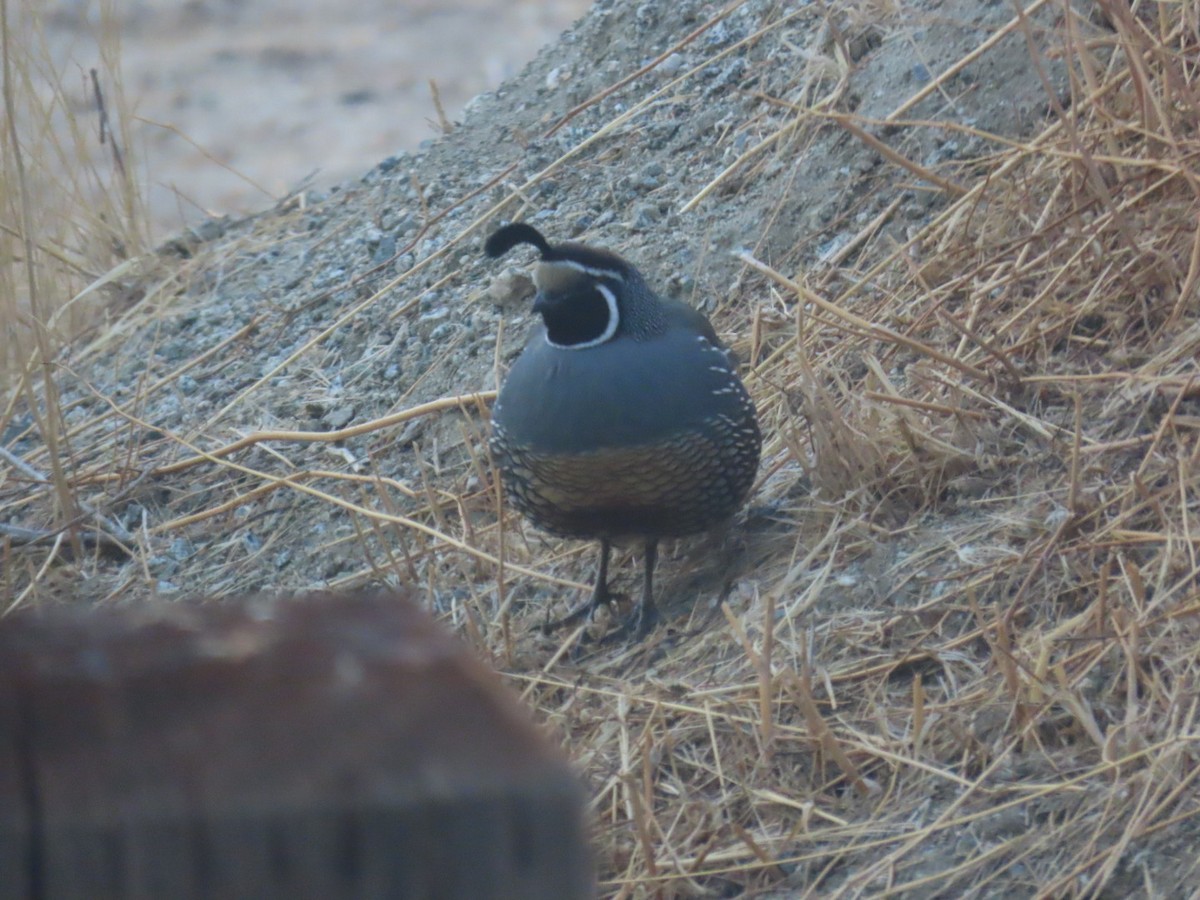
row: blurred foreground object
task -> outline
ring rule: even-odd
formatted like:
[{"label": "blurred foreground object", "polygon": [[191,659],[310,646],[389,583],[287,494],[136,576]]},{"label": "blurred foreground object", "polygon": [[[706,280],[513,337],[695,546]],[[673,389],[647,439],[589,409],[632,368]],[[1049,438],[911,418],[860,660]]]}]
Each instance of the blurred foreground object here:
[{"label": "blurred foreground object", "polygon": [[271,898],[580,898],[593,896],[591,864],[584,835],[582,790],[572,771],[494,674],[404,597],[381,592],[124,608],[25,610],[0,620],[0,898]]}]

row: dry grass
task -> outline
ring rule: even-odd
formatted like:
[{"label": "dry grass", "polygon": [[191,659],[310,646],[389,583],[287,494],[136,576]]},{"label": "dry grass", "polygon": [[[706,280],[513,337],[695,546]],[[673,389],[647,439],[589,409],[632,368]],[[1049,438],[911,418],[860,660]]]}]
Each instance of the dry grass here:
[{"label": "dry grass", "polygon": [[[454,618],[558,730],[592,780],[605,895],[689,897],[731,886],[789,896],[985,895],[1096,896],[1197,885],[1200,597],[1196,506],[1200,491],[1200,179],[1196,152],[1200,110],[1200,14],[1193,3],[1102,3],[1108,36],[1084,41],[1069,16],[1061,38],[1071,63],[1071,99],[1042,131],[1024,142],[986,135],[992,154],[932,173],[892,151],[889,162],[950,198],[942,213],[899,246],[887,244],[878,220],[867,223],[831,267],[780,272],[746,255],[745,298],[718,312],[718,326],[739,334],[768,439],[756,502],[787,527],[751,524],[738,574],[719,608],[697,608],[684,636],[660,628],[645,644],[573,658],[573,635],[548,657],[522,637],[538,612],[519,611],[508,592],[517,581],[572,586],[581,572],[581,550],[524,539],[513,520],[501,531],[479,422],[481,394],[399,414],[404,421],[462,406],[469,473],[451,490],[433,465],[413,487],[357,471],[295,467],[284,477],[238,454],[279,435],[256,435],[214,453],[199,432],[160,438],[191,457],[155,470],[160,444],[125,448],[150,473],[196,478],[197,510],[131,536],[90,517],[93,538],[141,551],[139,541],[182,533],[276,492],[306,492],[353,518],[355,551],[373,566],[330,579],[347,585],[391,574],[426,581],[432,594],[464,592]],[[879,130],[817,103],[735,165],[793,151],[799,136],[832,120],[860,140]],[[3,584],[10,606],[53,593],[53,548]],[[98,463],[69,477],[74,490],[129,491],[131,465]],[[119,445],[91,421],[74,431],[82,459],[113,459]],[[324,338],[322,334],[229,402],[239,404]],[[431,265],[499,211],[493,208],[417,267]],[[217,592],[238,587],[234,565],[201,581]],[[403,282],[406,273],[328,327],[333,331]],[[907,103],[888,120],[900,130],[948,126],[906,119]],[[6,491],[6,513],[33,509],[32,494]],[[129,409],[114,407],[111,420],[148,429]],[[356,435],[397,424],[393,418],[357,426]],[[290,433],[287,446],[335,437]],[[793,489],[803,471],[812,491]]]},{"label": "dry grass", "polygon": [[[28,412],[29,428],[47,449],[45,470],[33,469],[5,451],[6,481],[19,490],[33,484],[46,486],[53,497],[52,530],[61,542],[65,529],[97,514],[79,495],[68,470],[71,456],[57,384],[56,362],[63,347],[90,333],[103,332],[110,315],[130,303],[137,278],[144,276],[149,237],[127,126],[130,120],[120,75],[120,50],[115,11],[107,0],[79,8],[78,14],[92,13],[96,58],[90,70],[56,57],[45,35],[44,5],[34,0],[0,0],[0,41],[2,48],[3,151],[0,155],[0,347],[0,434],[11,434],[18,407]],[[19,541],[40,539],[46,532],[28,533],[18,527],[13,532]],[[76,552],[83,550],[80,536],[73,529],[68,536]],[[108,530],[122,531],[106,519]]]},{"label": "dry grass", "polygon": [[108,1],[90,4],[94,27],[95,55],[90,70],[58,58],[48,43],[42,18],[44,5],[33,0],[6,0],[2,8],[4,134],[0,168],[0,316],[6,324],[0,335],[0,391],[7,395],[14,384],[24,391],[40,380],[39,365],[53,359],[64,344],[100,326],[113,300],[119,301],[122,285],[132,280],[134,260],[147,249],[148,235],[128,129],[129,116],[120,75],[120,47],[115,13]]}]

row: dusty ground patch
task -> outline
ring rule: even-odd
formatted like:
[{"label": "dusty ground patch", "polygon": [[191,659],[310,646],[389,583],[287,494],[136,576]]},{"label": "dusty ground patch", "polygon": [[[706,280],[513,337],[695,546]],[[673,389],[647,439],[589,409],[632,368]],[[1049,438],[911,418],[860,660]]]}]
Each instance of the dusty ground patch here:
[{"label": "dusty ground patch", "polygon": [[145,198],[158,235],[211,215],[244,213],[258,209],[293,191],[354,178],[379,159],[437,137],[441,128],[428,81],[434,80],[447,118],[457,120],[466,101],[513,74],[541,45],[553,39],[585,10],[582,0],[555,3],[409,0],[405,2],[304,0],[282,4],[268,0],[199,0],[183,3],[142,0],[114,5],[109,23],[94,4],[57,0],[41,5],[51,56],[62,63],[80,112],[90,111],[91,95],[81,74],[99,63],[96,35],[119,44],[124,95],[138,118],[128,134],[148,181]]}]

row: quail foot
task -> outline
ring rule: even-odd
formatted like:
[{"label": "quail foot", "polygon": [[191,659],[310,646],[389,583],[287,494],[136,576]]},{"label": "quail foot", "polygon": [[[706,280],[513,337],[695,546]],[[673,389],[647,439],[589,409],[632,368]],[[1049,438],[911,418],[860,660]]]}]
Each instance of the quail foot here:
[{"label": "quail foot", "polygon": [[537,292],[533,307],[541,319],[506,377],[492,412],[491,448],[510,502],[536,526],[555,535],[600,541],[597,578],[589,600],[549,628],[577,621],[613,599],[608,586],[608,566],[612,542],[640,540],[646,553],[642,597],[623,629],[644,637],[656,620],[653,579],[659,540],[703,532],[733,516],[745,501],[757,471],[762,441],[755,406],[737,373],[735,362],[705,316],[687,304],[658,296],[634,266],[613,252],[576,243],[551,244],[531,225],[517,222],[497,229],[484,244],[487,255],[498,259],[520,244],[531,244],[542,256],[533,274]]}]

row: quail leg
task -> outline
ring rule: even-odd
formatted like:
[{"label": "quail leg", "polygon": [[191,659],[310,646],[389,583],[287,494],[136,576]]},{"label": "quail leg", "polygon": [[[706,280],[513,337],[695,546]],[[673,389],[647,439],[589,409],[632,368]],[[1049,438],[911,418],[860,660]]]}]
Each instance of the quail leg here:
[{"label": "quail leg", "polygon": [[584,618],[590,618],[599,608],[615,601],[618,596],[609,592],[607,572],[611,548],[610,541],[604,537],[600,539],[600,557],[598,570],[592,594],[590,598],[561,618],[547,622],[542,627],[543,633],[549,633],[560,628],[572,625]]},{"label": "quail leg", "polygon": [[645,566],[643,592],[642,600],[633,614],[632,627],[634,639],[637,640],[645,637],[659,620],[659,614],[653,598],[653,576],[657,558],[657,539],[647,539],[645,543]]},{"label": "quail leg", "polygon": [[653,599],[653,575],[657,559],[657,539],[647,539],[644,546],[645,556],[645,567],[642,599],[636,609],[624,620],[619,628],[604,637],[600,643],[611,643],[627,637],[636,642],[647,636],[659,619],[659,613]]}]

